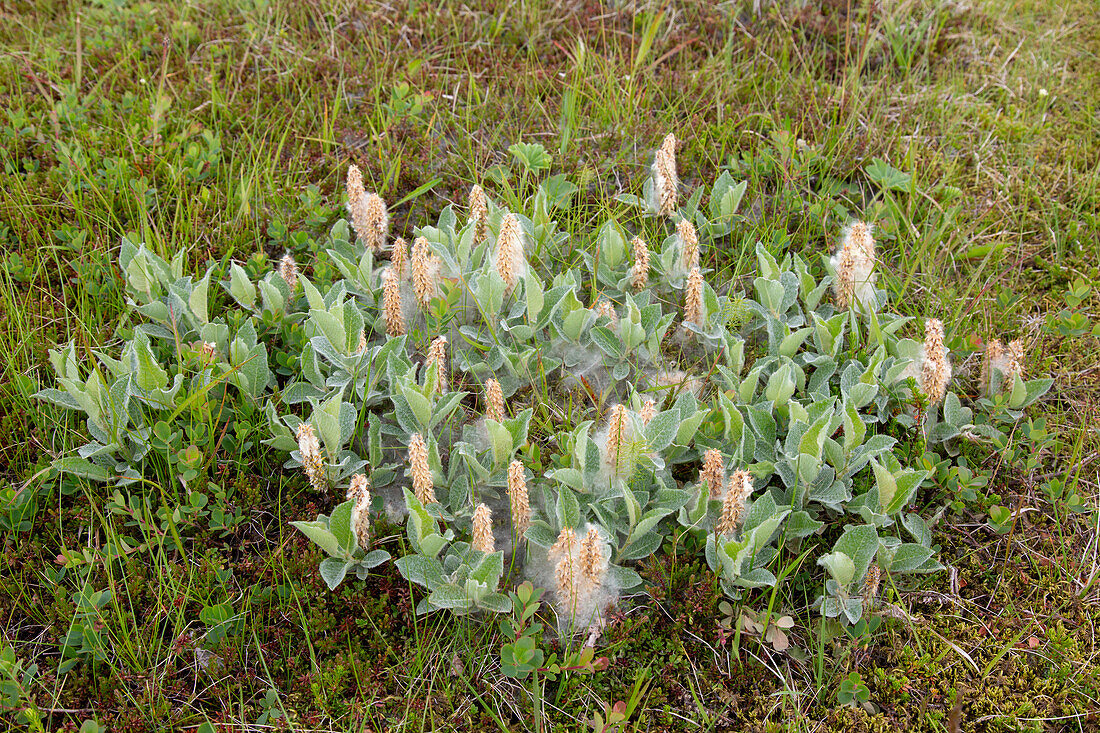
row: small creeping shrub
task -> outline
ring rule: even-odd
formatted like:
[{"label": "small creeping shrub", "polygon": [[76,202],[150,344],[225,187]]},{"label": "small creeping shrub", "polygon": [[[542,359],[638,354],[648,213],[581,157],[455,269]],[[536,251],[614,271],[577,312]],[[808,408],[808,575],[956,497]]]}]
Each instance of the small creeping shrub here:
[{"label": "small creeping shrub", "polygon": [[[724,172],[708,191],[696,190],[682,203],[671,135],[657,154],[644,197],[619,197],[640,210],[635,231],[612,220],[597,228],[576,269],[550,268],[569,241],[551,214],[568,206],[577,188],[562,176],[547,177],[525,202],[512,192],[510,211],[476,187],[464,215],[452,207],[414,232],[413,244],[389,239],[385,202],[364,190],[357,170],[348,175],[353,232],[342,219],[329,231],[321,261],[343,277],[320,288],[288,256],[259,278],[238,265],[212,266],[199,278],[183,274],[183,254],[168,262],[127,238],[118,257],[131,307],[144,319],[118,355],[66,345],[50,353],[60,386],[37,396],[85,414],[90,443],[56,462],[59,470],[118,485],[136,482],[149,470],[185,471],[188,482],[206,473],[228,424],[242,415],[263,414],[270,432],[264,443],[287,454],[286,468],[303,471],[318,495],[352,490],[327,516],[292,523],[326,552],[319,571],[330,588],[389,559],[389,552],[371,548],[372,513],[407,523],[399,572],[426,590],[416,610],[513,613],[515,585],[526,579],[543,588],[563,633],[600,627],[620,594],[643,586],[634,564],[656,552],[679,525],[692,535],[727,596],[776,585],[784,563],[808,551],[823,571],[820,613],[856,624],[874,603],[880,578],[940,570],[927,522],[910,505],[936,471],[902,464],[894,435],[908,432],[929,449],[918,466],[936,466],[965,439],[1003,448],[1009,430],[1050,386],[1050,380],[1024,381],[1022,361],[994,349],[983,372],[982,398],[966,406],[953,389],[942,323],[929,318],[922,342],[905,337],[911,319],[887,311],[888,294],[874,286],[875,247],[869,225],[850,225],[836,254],[821,253],[821,267],[790,251],[779,260],[760,243],[755,247],[756,273],[743,292],[709,283],[701,251],[721,246],[741,223],[736,211],[746,188]],[[189,455],[162,461],[154,449],[166,427],[177,426]],[[509,663],[519,671],[540,666],[516,630]],[[535,414],[542,446],[528,445]],[[568,415],[554,403],[567,400],[575,407]]]}]

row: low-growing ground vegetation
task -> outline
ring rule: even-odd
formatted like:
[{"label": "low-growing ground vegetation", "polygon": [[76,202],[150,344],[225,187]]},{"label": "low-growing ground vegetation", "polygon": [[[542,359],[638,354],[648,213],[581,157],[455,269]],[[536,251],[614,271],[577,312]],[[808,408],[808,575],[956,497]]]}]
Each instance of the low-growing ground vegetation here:
[{"label": "low-growing ground vegetation", "polygon": [[[594,729],[599,730],[1092,730],[1100,713],[1095,640],[1098,550],[1100,155],[1100,37],[1092,4],[908,2],[321,4],[255,1],[247,3],[18,3],[0,8],[0,330],[3,376],[0,382],[0,718],[30,730],[256,730]],[[833,291],[808,304],[809,283],[826,283],[843,228],[857,218],[874,224],[876,279],[887,360],[916,354],[929,318],[942,320],[953,373],[942,407],[921,397],[919,372],[887,385],[867,429],[895,442],[851,483],[856,498],[909,474],[925,477],[896,511],[806,514],[827,524],[795,548],[777,541],[776,583],[742,582],[751,568],[722,564],[692,523],[720,521],[721,502],[694,504],[707,446],[755,464],[731,445],[721,405],[764,395],[741,386],[756,359],[821,352],[829,340],[779,344],[812,312],[832,318]],[[495,243],[505,212],[522,214],[529,268],[551,298],[555,276],[576,272],[575,300],[601,344],[574,336],[564,322],[537,323],[527,278],[510,285],[498,267],[481,292],[507,303],[510,334],[533,318],[540,358],[570,360],[571,371],[533,368],[525,385],[477,366],[493,346],[451,320],[458,300],[411,309],[405,336],[388,335],[382,291],[389,255],[368,258],[345,209],[348,165],[388,203],[390,237],[459,242],[472,184],[483,186],[491,213],[484,258],[452,275],[496,267]],[[644,234],[652,254],[653,301],[675,318],[647,356],[707,372],[698,444],[674,435],[657,460],[637,455],[630,466],[687,499],[661,517],[659,546],[630,560],[630,536],[586,501],[590,479],[626,469],[606,455],[617,402],[642,433],[648,373],[609,362],[625,343],[598,299],[628,321],[633,234]],[[507,467],[518,459],[532,485],[533,535],[548,545],[581,514],[602,527],[617,599],[594,628],[571,629],[553,571],[525,574],[510,553]],[[396,558],[430,555],[432,521],[457,533],[446,553],[479,558],[501,550],[501,596],[479,595],[478,612],[458,615],[428,607],[474,610],[412,571],[343,542],[336,558],[290,523],[338,517],[353,472],[341,449],[369,461],[377,487],[368,544]],[[111,454],[118,473],[75,452],[96,438],[84,414],[34,395],[59,387],[66,346],[82,381],[98,354],[126,357],[147,398],[135,412],[147,422]],[[814,604],[842,570],[816,561],[840,546],[845,524],[869,525],[935,551],[921,575],[883,573],[873,605]],[[340,404],[321,417],[359,333],[322,328],[341,298],[360,305],[370,354],[404,338],[383,386],[351,373],[343,435]],[[993,339],[1022,342],[1025,378],[1054,380],[1022,413],[983,394],[982,355]],[[425,430],[438,502],[394,489],[405,477],[405,445],[419,406],[456,411]],[[674,132],[681,216],[648,214],[654,150]],[[682,211],[698,225],[704,304],[697,328],[679,325],[691,267],[682,270]],[[470,479],[446,473],[461,452],[485,465],[496,538],[474,532]],[[311,483],[295,430],[303,419],[316,425],[332,463]],[[483,383],[492,375],[508,392],[507,420],[477,423],[485,445],[460,430],[484,415]],[[208,313],[180,317],[169,294],[186,275],[191,294],[209,272]],[[433,337],[446,333],[453,402],[423,362]],[[301,354],[320,331],[337,352],[303,388]],[[768,308],[767,293],[782,269],[799,279],[799,302]],[[874,343],[866,293],[855,288],[851,331]],[[179,372],[187,399],[164,410],[155,401]],[[305,282],[284,292],[279,266],[289,252]],[[587,476],[586,443],[589,432],[604,464]],[[849,345],[843,357],[867,366],[876,350]],[[793,502],[782,474],[756,477]],[[350,295],[312,303],[307,283],[323,298],[340,281]],[[684,401],[668,400],[656,408],[688,420]],[[812,403],[810,386],[793,381],[794,399]],[[784,333],[768,332],[766,310],[783,318]],[[729,361],[743,337],[745,370]],[[781,427],[798,420],[777,407]]]}]

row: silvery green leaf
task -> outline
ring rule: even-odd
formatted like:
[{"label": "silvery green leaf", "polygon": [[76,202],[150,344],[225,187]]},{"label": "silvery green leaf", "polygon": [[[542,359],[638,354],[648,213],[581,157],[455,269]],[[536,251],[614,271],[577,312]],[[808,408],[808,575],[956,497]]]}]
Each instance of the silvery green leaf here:
[{"label": "silvery green leaf", "polygon": [[922,517],[915,513],[905,513],[902,518],[902,524],[918,544],[925,546],[931,546],[932,536],[930,530]]},{"label": "silvery green leaf", "polygon": [[208,300],[209,285],[212,270],[208,270],[205,276],[195,284],[188,298],[188,304],[191,311],[200,322],[205,323],[209,321]]},{"label": "silvery green leaf", "polygon": [[834,552],[842,552],[852,560],[855,569],[854,577],[862,578],[876,555],[879,545],[878,533],[874,527],[869,525],[849,525],[834,546]]},{"label": "silvery green leaf", "polygon": [[136,373],[137,386],[144,390],[149,391],[166,387],[168,383],[168,375],[166,370],[161,367],[153,354],[147,337],[139,332],[130,344],[134,369]]},{"label": "silvery green leaf", "polygon": [[752,405],[744,405],[746,413],[750,424],[755,435],[758,439],[758,449],[761,442],[770,448],[774,445],[776,437],[776,425],[775,420],[771,413]]},{"label": "silvery green leaf", "polygon": [[589,332],[592,339],[595,344],[608,355],[614,358],[620,358],[622,355],[622,345],[620,340],[611,330],[604,326],[594,326]]},{"label": "silvery green leaf", "polygon": [[847,554],[841,551],[834,551],[834,552],[824,555],[818,559],[818,565],[824,566],[833,579],[841,586],[846,587],[851,583],[855,576],[856,571],[853,559]]},{"label": "silvery green leaf", "polygon": [[301,284],[310,309],[322,310],[326,310],[325,301],[321,294],[303,274],[299,273],[298,282]]},{"label": "silvery green leaf", "polygon": [[478,607],[500,614],[510,613],[512,610],[512,602],[507,596],[494,592],[486,592],[477,599],[477,603]]},{"label": "silvery green leaf", "polygon": [[359,565],[368,569],[376,567],[389,560],[391,556],[389,552],[379,549],[368,551],[363,558],[358,561]]},{"label": "silvery green leaf", "polygon": [[465,588],[452,585],[442,585],[431,592],[428,601],[433,608],[450,609],[458,613],[468,611],[473,605],[473,600],[468,594]]},{"label": "silvery green leaf", "polygon": [[248,277],[245,271],[239,264],[231,263],[230,281],[228,287],[228,291],[235,300],[241,305],[248,309],[253,308],[256,298],[256,289]]},{"label": "silvery green leaf", "polygon": [[580,523],[580,507],[575,495],[568,487],[563,485],[559,488],[556,510],[558,525],[563,528],[568,527],[578,530]]},{"label": "silvery green leaf", "polygon": [[779,346],[778,353],[783,356],[788,357],[793,357],[813,330],[811,327],[805,327],[792,332],[784,338],[782,340]]},{"label": "silvery green leaf", "polygon": [[765,398],[770,401],[778,407],[785,405],[794,393],[797,386],[791,374],[791,366],[789,362],[784,362],[769,378],[765,391]]},{"label": "silvery green leaf", "polygon": [[784,536],[789,539],[798,539],[803,538],[815,533],[825,526],[823,522],[813,519],[807,511],[793,511],[788,517],[784,527]]},{"label": "silvery green leaf", "polygon": [[878,509],[885,511],[886,507],[890,505],[898,491],[897,480],[892,472],[877,461],[873,460],[870,462],[874,473],[879,496],[879,505]]},{"label": "silvery green leaf", "polygon": [[622,548],[618,561],[621,562],[642,559],[651,555],[659,548],[663,538],[659,533],[653,532],[636,537],[632,536],[630,542]]},{"label": "silvery green leaf", "polygon": [[349,569],[355,565],[355,563],[333,558],[326,558],[321,561],[319,568],[320,573],[329,590],[334,590],[344,579]]},{"label": "silvery green leaf", "polygon": [[96,481],[105,482],[111,477],[106,469],[83,458],[72,456],[56,459],[51,465],[60,472]]},{"label": "silvery green leaf", "polygon": [[706,411],[698,410],[682,418],[676,429],[676,437],[674,442],[678,445],[686,446],[691,444],[699,427],[708,414]]},{"label": "silvery green leaf", "polygon": [[524,532],[524,537],[530,542],[540,547],[548,549],[556,542],[557,537],[551,528],[544,522],[537,520]]},{"label": "silvery green leaf", "polygon": [[504,425],[490,419],[485,419],[484,424],[489,437],[492,454],[493,465],[499,468],[507,463],[513,454],[513,442],[512,435]]},{"label": "silvery green leaf", "polygon": [[906,543],[899,545],[887,560],[887,570],[892,573],[907,573],[917,571],[935,554],[934,550],[920,544]]},{"label": "silvery green leaf", "polygon": [[852,385],[845,394],[846,400],[848,402],[858,409],[863,407],[870,403],[878,393],[878,386],[875,384],[857,383]]},{"label": "silvery green leaf", "polygon": [[415,386],[409,385],[401,385],[400,392],[415,418],[416,422],[420,429],[424,429],[430,425],[432,417],[432,405],[428,398],[423,395]]},{"label": "silvery green leaf", "polygon": [[758,277],[754,279],[754,288],[760,303],[769,312],[774,316],[778,316],[782,313],[781,309],[784,297],[784,289],[783,285],[780,281],[768,279],[763,277]]},{"label": "silvery green leaf", "polygon": [[651,419],[645,430],[646,444],[651,451],[662,451],[670,445],[676,436],[680,421],[679,411],[674,410],[669,410],[659,413]]},{"label": "silvery green leaf", "polygon": [[579,470],[572,468],[559,468],[547,473],[547,477],[562,484],[571,488],[576,491],[583,491],[583,475]]},{"label": "silvery green leaf", "polygon": [[469,577],[474,580],[484,584],[491,590],[496,589],[503,574],[503,553],[499,551],[484,555],[483,557],[471,571]]},{"label": "silvery green leaf", "polygon": [[336,539],[343,551],[339,557],[350,555],[356,546],[355,536],[351,526],[351,517],[354,500],[347,500],[334,508],[329,520],[328,529]]},{"label": "silvery green leaf", "polygon": [[441,564],[437,559],[415,554],[410,554],[396,560],[395,564],[403,577],[408,581],[427,588],[437,587],[443,583],[443,569]]},{"label": "silvery green leaf", "polygon": [[310,521],[293,521],[289,524],[301,531],[323,550],[329,557],[342,558],[344,554],[339,540],[328,528],[327,518]]},{"label": "silvery green leaf", "polygon": [[762,276],[770,280],[777,280],[780,278],[782,271],[774,257],[765,247],[763,242],[758,241],[755,248],[755,253],[758,260],[758,267]]}]

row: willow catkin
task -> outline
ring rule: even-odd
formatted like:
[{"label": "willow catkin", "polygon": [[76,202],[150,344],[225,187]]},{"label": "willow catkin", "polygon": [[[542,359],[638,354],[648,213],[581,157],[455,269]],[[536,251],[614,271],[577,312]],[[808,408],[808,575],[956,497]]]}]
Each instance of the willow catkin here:
[{"label": "willow catkin", "polygon": [[480,503],[476,508],[473,517],[473,536],[472,547],[476,550],[488,554],[494,552],[494,537],[490,509],[486,504]]},{"label": "willow catkin", "polygon": [[984,396],[992,396],[992,390],[994,371],[1000,368],[1004,362],[1005,346],[999,339],[994,339],[987,344],[984,350],[980,376],[981,392]]},{"label": "willow catkin", "polygon": [[703,466],[700,472],[699,482],[707,487],[708,496],[712,498],[721,498],[724,479],[724,470],[723,459],[720,451],[716,449],[708,449],[705,453]]},{"label": "willow catkin", "polygon": [[493,378],[486,381],[485,390],[485,418],[499,422],[503,422],[505,416],[505,412],[502,391],[499,382]]},{"label": "willow catkin", "polygon": [[447,369],[446,353],[447,339],[443,336],[439,336],[432,341],[429,347],[426,360],[426,367],[429,368],[434,365],[437,367],[437,393],[442,394],[449,391],[449,375]]},{"label": "willow catkin", "polygon": [[716,528],[716,532],[721,535],[728,535],[740,526],[744,518],[747,500],[753,490],[751,473],[741,470],[735,472],[731,475],[723,502],[722,513]]},{"label": "willow catkin", "polygon": [[638,415],[643,425],[648,425],[651,420],[656,416],[656,402],[652,399],[645,399],[638,414]]},{"label": "willow catkin", "polygon": [[509,465],[507,482],[513,530],[517,538],[522,538],[531,524],[531,516],[527,484],[522,463],[514,459]]},{"label": "willow catkin", "polygon": [[296,433],[303,469],[314,489],[318,491],[327,491],[327,478],[320,443],[312,425],[304,422],[299,424]]},{"label": "willow catkin", "polygon": [[399,237],[392,243],[391,254],[391,265],[398,278],[403,278],[408,268],[408,252],[406,240]]},{"label": "willow catkin", "polygon": [[403,313],[402,297],[398,277],[392,270],[383,274],[383,309],[385,318],[387,335],[391,337],[398,337],[406,334],[407,328]]},{"label": "willow catkin", "polygon": [[616,404],[611,409],[608,428],[605,462],[617,470],[620,462],[619,458],[620,448],[624,441],[629,440],[629,427],[627,410],[622,404]]},{"label": "willow catkin", "polygon": [[664,139],[660,148],[656,151],[651,171],[654,187],[654,200],[650,202],[658,215],[667,216],[673,213],[676,208],[679,181],[675,155],[676,139],[674,135],[670,133]]},{"label": "willow catkin", "polygon": [[410,266],[414,290],[418,304],[423,309],[427,307],[436,293],[435,270],[429,243],[425,237],[416,237],[412,248]]},{"label": "willow catkin", "polygon": [[423,438],[418,432],[410,437],[408,449],[408,458],[412,483],[415,496],[421,504],[426,505],[437,501],[434,491],[434,487],[432,475],[428,460],[428,451],[427,446]]},{"label": "willow catkin", "polygon": [[346,187],[348,201],[347,206],[357,238],[373,251],[381,251],[389,230],[389,218],[385,203],[376,193],[367,194],[364,188],[361,171],[356,165],[351,164],[348,169]]},{"label": "willow catkin", "polygon": [[298,284],[298,270],[297,265],[291,253],[287,252],[280,261],[279,270],[279,274],[293,294]]},{"label": "willow catkin", "polygon": [[701,328],[704,324],[703,305],[703,280],[699,268],[695,267],[689,275],[685,288],[684,315],[684,321],[692,323]]},{"label": "willow catkin", "polygon": [[474,225],[474,245],[478,244],[484,240],[487,234],[488,218],[489,213],[486,196],[480,185],[475,184],[471,189],[469,195],[469,222]]},{"label": "willow catkin", "polygon": [[631,286],[636,292],[641,290],[647,285],[650,265],[650,255],[646,243],[640,237],[636,237],[632,240],[633,264],[630,271]]},{"label": "willow catkin", "polygon": [[519,277],[522,265],[523,254],[522,231],[517,217],[510,213],[503,217],[496,245],[496,268],[508,291],[513,289]]},{"label": "willow catkin", "polygon": [[574,531],[566,526],[561,532],[558,539],[552,547],[550,553],[550,558],[558,558],[555,569],[555,576],[557,595],[559,600],[568,602],[569,608],[575,608],[579,592],[579,571],[578,542]]},{"label": "willow catkin", "polygon": [[608,301],[604,299],[600,299],[596,305],[596,311],[599,316],[608,318],[613,329],[618,325],[618,317],[612,304]]},{"label": "willow catkin", "polygon": [[840,246],[831,259],[834,270],[833,290],[836,303],[839,308],[847,308],[859,305],[865,306],[875,306],[874,284],[875,244],[869,224],[856,220],[845,229]]},{"label": "willow catkin", "polygon": [[361,328],[359,333],[357,349],[357,354],[361,354],[365,353],[368,347],[368,344],[365,333],[365,329]]},{"label": "willow catkin", "polygon": [[370,518],[369,514],[371,499],[369,491],[370,486],[368,478],[363,473],[357,473],[352,477],[347,494],[347,498],[354,501],[351,517],[351,528],[356,539],[358,546],[365,551],[369,548]]},{"label": "willow catkin", "polygon": [[590,586],[598,586],[602,581],[606,569],[606,565],[602,550],[602,544],[598,530],[594,527],[590,527],[584,539],[581,543],[579,551],[579,568],[581,577]]},{"label": "willow catkin", "polygon": [[925,339],[918,383],[922,392],[929,397],[932,404],[939,404],[944,398],[951,376],[951,369],[947,356],[947,350],[944,343],[944,331],[942,322],[938,319],[927,319],[925,326]]},{"label": "willow catkin", "polygon": [[697,232],[692,222],[685,218],[680,220],[677,225],[677,234],[680,242],[682,263],[684,270],[691,271],[698,268],[700,264],[699,243]]},{"label": "willow catkin", "polygon": [[861,592],[861,597],[865,611],[872,608],[878,596],[881,579],[881,569],[877,563],[872,563],[869,567],[863,585]]}]

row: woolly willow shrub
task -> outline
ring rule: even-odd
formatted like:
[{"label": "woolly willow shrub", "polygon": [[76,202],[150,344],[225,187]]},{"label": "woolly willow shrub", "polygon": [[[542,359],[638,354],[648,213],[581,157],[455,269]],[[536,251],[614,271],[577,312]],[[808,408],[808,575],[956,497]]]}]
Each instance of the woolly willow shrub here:
[{"label": "woolly willow shrub", "polygon": [[[551,214],[568,206],[576,187],[561,175],[545,179],[519,210],[509,211],[476,186],[465,211],[452,206],[414,231],[413,245],[389,240],[385,202],[364,191],[358,170],[349,171],[347,204],[353,220],[333,225],[321,254],[343,276],[332,284],[315,285],[291,258],[257,279],[236,264],[185,277],[180,256],[168,263],[143,246],[124,239],[119,261],[139,324],[119,354],[64,346],[50,353],[60,386],[37,396],[86,414],[90,443],[57,462],[58,469],[121,486],[153,469],[148,451],[156,424],[175,421],[197,445],[208,446],[234,415],[262,412],[269,431],[264,443],[287,454],[286,469],[303,472],[316,494],[351,491],[327,516],[292,523],[325,551],[321,574],[332,589],[352,573],[361,578],[390,555],[372,547],[375,513],[405,522],[409,553],[395,561],[402,575],[426,589],[417,610],[510,612],[506,590],[526,577],[548,589],[563,631],[599,623],[620,594],[644,587],[633,564],[654,553],[678,527],[696,536],[725,593],[736,599],[747,589],[774,586],[784,560],[808,550],[823,570],[822,614],[856,622],[864,612],[870,578],[939,570],[926,520],[910,509],[930,472],[901,464],[889,423],[925,436],[930,450],[954,453],[961,439],[1004,445],[1005,432],[1050,385],[1050,380],[1024,381],[1022,347],[990,345],[978,401],[966,406],[952,389],[950,361],[939,320],[928,319],[923,343],[912,339],[920,325],[889,311],[887,293],[875,288],[873,230],[860,222],[849,226],[836,251],[776,256],[757,243],[755,273],[726,292],[707,280],[713,251],[745,224],[736,213],[746,187],[723,172],[708,190],[682,191],[670,135],[655,157],[645,197],[619,197],[638,213],[631,228],[611,220],[574,242],[592,241],[567,270],[556,266],[566,239]],[[540,447],[530,446],[528,431],[536,407],[554,434]],[[574,413],[561,415],[570,391]],[[212,298],[218,278],[226,297]]]}]

